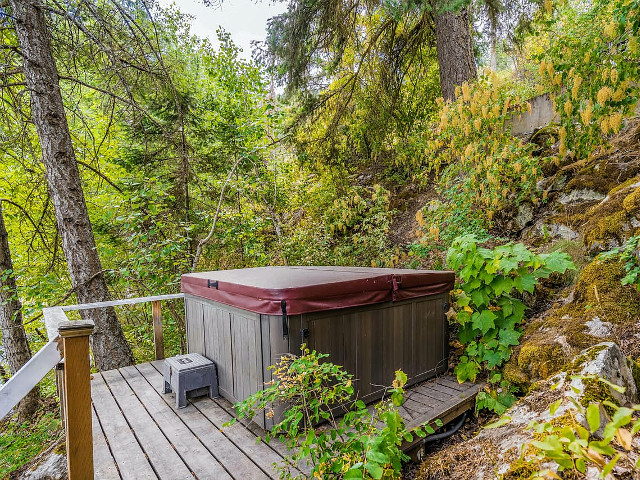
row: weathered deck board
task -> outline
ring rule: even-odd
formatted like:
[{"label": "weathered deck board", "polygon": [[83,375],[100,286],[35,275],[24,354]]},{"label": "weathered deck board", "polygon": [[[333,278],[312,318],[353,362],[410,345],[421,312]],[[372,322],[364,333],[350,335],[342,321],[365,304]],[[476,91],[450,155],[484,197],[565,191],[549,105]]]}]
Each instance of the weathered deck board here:
[{"label": "weathered deck board", "polygon": [[130,388],[118,370],[102,372],[102,376],[111,391],[123,414],[143,449],[157,475],[161,478],[187,479],[193,479],[192,474],[184,461],[177,452],[174,447],[167,439],[140,400]]},{"label": "weathered deck board", "polygon": [[[106,439],[111,447],[112,458],[118,466],[123,479],[158,479],[145,454],[106,385],[101,375],[96,374],[91,382],[92,390],[92,398],[96,414],[100,421]],[[94,454],[94,467],[97,471],[101,467],[95,462],[99,460]]]},{"label": "weathered deck board", "polygon": [[[279,462],[283,459],[271,451],[264,451],[267,445],[261,444],[257,452],[251,451],[251,447],[256,446],[256,437],[248,432],[240,438],[236,433],[241,425],[222,428],[223,424],[231,419],[231,417],[212,401],[206,397],[192,400],[188,406],[182,409],[176,410],[173,401],[173,395],[167,395],[171,409],[179,417],[189,422],[192,431],[197,431],[202,438],[208,441],[216,454],[234,478],[277,478],[272,467],[273,462]],[[159,372],[150,365],[146,364],[137,366],[148,381],[160,392],[163,379]],[[222,410],[211,415],[207,415],[208,408],[204,405],[209,405],[215,410]],[[242,448],[247,444],[250,448],[249,452]],[[212,421],[212,415],[216,421]],[[247,437],[249,441],[245,441]]]},{"label": "weathered deck board", "polygon": [[[224,433],[234,440],[244,453],[248,454],[247,447],[252,452],[265,456],[271,463],[267,463],[263,460],[252,458],[253,462],[257,464],[263,463],[263,470],[270,473],[268,474],[278,479],[278,475],[273,472],[273,462],[279,463],[283,461],[283,457],[287,455],[286,447],[279,441],[275,439],[269,444],[261,442],[256,445],[258,439],[264,435],[265,431],[258,425],[245,419],[239,422],[232,427],[227,427],[223,429]],[[209,413],[215,411],[218,416],[216,421],[213,421],[209,415],[207,419],[218,428],[235,416],[235,410],[232,403],[221,397],[219,397],[211,401],[214,405],[209,408]],[[156,369],[158,373],[162,372],[162,360],[156,360],[150,364]],[[200,399],[195,402],[201,402],[205,399]]]},{"label": "weathered deck board", "polygon": [[[288,451],[277,439],[268,444],[257,440],[265,433],[259,426],[246,420],[229,427],[222,426],[234,416],[233,404],[222,398],[210,399],[203,397],[191,400],[186,408],[176,410],[174,394],[163,394],[162,361],[156,361],[93,375],[92,383],[94,452],[96,478],[109,480],[126,479],[224,479],[245,480],[278,478],[273,463],[281,463]],[[439,419],[446,423],[454,419],[467,409],[471,408],[479,388],[477,385],[459,384],[451,377],[440,377],[409,388],[405,394],[406,402],[400,410],[408,427],[412,428]],[[403,445],[406,450],[415,449],[417,441]]]},{"label": "weathered deck board", "polygon": [[[167,408],[167,404],[160,394],[147,381],[134,366],[119,369],[121,374],[168,440],[174,447],[185,463],[198,479],[232,479],[210,448],[209,450],[198,436],[189,428],[187,423],[172,410]],[[162,385],[162,377],[157,384]]]},{"label": "weathered deck board", "polygon": [[92,424],[93,448],[95,477],[99,479],[110,480],[117,480],[121,479],[117,466],[106,441],[104,433],[96,415],[94,407],[92,410]]},{"label": "weathered deck board", "polygon": [[[249,431],[254,434],[255,438],[261,437],[266,433],[260,426],[253,422],[243,419],[238,422],[240,424]],[[285,445],[277,438],[271,441],[268,446],[274,450],[277,454],[283,458],[290,454],[289,453]],[[235,410],[232,403],[221,397],[216,399],[216,403],[222,407],[230,416],[235,416]],[[299,472],[310,472],[310,469],[306,469],[301,465],[301,470],[296,470]]]}]

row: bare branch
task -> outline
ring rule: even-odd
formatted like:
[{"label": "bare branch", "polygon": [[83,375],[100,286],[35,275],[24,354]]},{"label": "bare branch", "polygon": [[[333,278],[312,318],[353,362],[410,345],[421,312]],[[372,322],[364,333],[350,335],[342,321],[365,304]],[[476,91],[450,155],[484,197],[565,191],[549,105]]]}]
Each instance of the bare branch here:
[{"label": "bare branch", "polygon": [[71,81],[104,94],[110,96],[115,99],[138,110],[142,113],[148,118],[160,129],[166,134],[167,132],[163,125],[156,121],[150,113],[136,102],[133,100],[129,100],[123,97],[112,92],[91,84],[85,82],[77,78],[73,77],[63,76],[59,76],[59,79]]},{"label": "bare branch", "polygon": [[212,225],[207,236],[198,242],[192,265],[192,271],[195,271],[202,253],[202,249],[211,239],[215,230],[226,188],[232,177],[235,171],[244,157],[240,157],[235,163],[229,172],[223,185],[221,190],[217,207],[213,220]]},{"label": "bare branch", "polygon": [[80,160],[76,160],[78,164],[90,170],[104,180],[116,190],[120,193],[122,194],[123,190],[119,187],[117,185],[101,172],[97,169],[86,163]]},{"label": "bare branch", "polygon": [[25,209],[24,207],[17,203],[5,198],[0,198],[0,202],[5,202],[10,204],[14,206],[20,210],[27,218],[34,228],[36,232],[41,239],[45,247],[48,245],[41,231],[33,219],[30,215]]}]

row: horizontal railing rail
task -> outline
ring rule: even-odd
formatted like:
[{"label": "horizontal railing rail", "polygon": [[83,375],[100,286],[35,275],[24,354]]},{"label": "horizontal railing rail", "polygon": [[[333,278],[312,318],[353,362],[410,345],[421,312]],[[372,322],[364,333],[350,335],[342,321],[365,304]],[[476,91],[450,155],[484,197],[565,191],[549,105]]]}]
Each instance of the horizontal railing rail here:
[{"label": "horizontal railing rail", "polygon": [[0,389],[0,419],[4,418],[44,377],[49,372],[59,363],[63,356],[61,349],[60,342],[56,339],[50,341],[42,348],[17,372]]},{"label": "horizontal railing rail", "polygon": [[171,294],[154,296],[140,297],[125,299],[101,302],[65,306],[59,307],[64,311],[74,311],[108,307],[128,305],[158,301],[163,301],[175,299],[184,299],[184,293],[179,293],[177,294]]},{"label": "horizontal railing rail", "polygon": [[161,306],[162,301],[184,298],[184,294],[180,293],[74,305],[43,308],[43,315],[49,341],[17,372],[0,389],[0,420],[6,416],[49,372],[64,361],[63,374],[57,378],[63,385],[58,385],[61,401],[62,417],[65,425],[68,469],[68,480],[93,479],[90,379],[89,337],[93,330],[92,322],[70,321],[65,312],[146,303],[152,304],[155,359],[164,359],[164,348]]}]

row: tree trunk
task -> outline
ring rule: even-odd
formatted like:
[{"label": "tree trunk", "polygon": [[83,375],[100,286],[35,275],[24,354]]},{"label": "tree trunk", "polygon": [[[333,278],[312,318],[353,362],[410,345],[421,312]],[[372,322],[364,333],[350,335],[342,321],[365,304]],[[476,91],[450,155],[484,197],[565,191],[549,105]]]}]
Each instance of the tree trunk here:
[{"label": "tree trunk", "polygon": [[[22,304],[19,300],[8,239],[8,235],[5,225],[2,210],[2,201],[0,201],[0,329],[2,336],[2,345],[11,373],[14,374],[32,357],[23,323],[22,312]],[[17,405],[18,418],[20,422],[27,420],[34,414],[40,403],[40,394],[37,386]]]},{"label": "tree trunk", "polygon": [[496,28],[495,19],[491,20],[490,21],[490,67],[493,71],[497,71],[497,35]]},{"label": "tree trunk", "polygon": [[[110,296],[96,247],[63,103],[55,61],[52,52],[48,27],[40,2],[36,0],[9,0],[24,65],[24,75],[30,95],[32,115],[39,137],[49,190],[54,208],[57,225],[75,293],[79,303],[108,301]],[[114,308],[81,311],[83,319],[94,321],[96,329],[92,337],[92,348],[97,367],[101,370],[112,369],[134,363],[133,354],[125,338]]]},{"label": "tree trunk", "polygon": [[442,94],[445,100],[455,100],[455,87],[460,85],[464,82],[476,79],[477,71],[473,53],[468,8],[462,8],[459,12],[445,11],[440,11],[437,3],[434,9],[434,17],[436,40],[436,45]]}]

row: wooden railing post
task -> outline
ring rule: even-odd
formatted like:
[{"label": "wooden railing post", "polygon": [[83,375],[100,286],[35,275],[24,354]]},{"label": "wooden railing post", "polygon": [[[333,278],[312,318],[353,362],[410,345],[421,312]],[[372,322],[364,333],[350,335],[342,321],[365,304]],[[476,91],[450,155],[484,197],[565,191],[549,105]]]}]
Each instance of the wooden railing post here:
[{"label": "wooden railing post", "polygon": [[72,322],[60,322],[58,329],[63,342],[64,356],[64,400],[67,462],[69,480],[94,479],[91,401],[89,338],[95,327],[92,322],[78,321]]},{"label": "wooden railing post", "polygon": [[157,301],[152,301],[152,311],[153,327],[154,339],[155,359],[160,360],[165,358],[164,353],[163,327],[162,322],[161,301],[155,300]]},{"label": "wooden railing post", "polygon": [[64,358],[55,366],[56,385],[57,393],[60,403],[60,410],[61,420],[64,427],[66,415],[65,410],[65,402],[64,363]]}]

